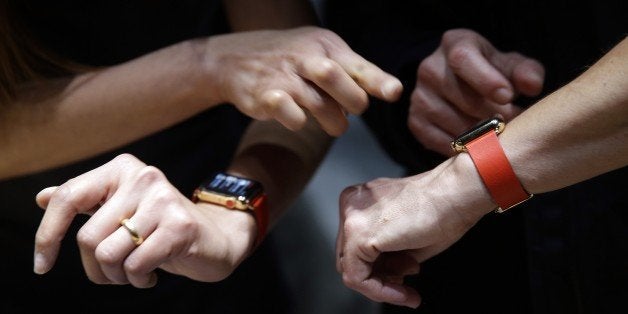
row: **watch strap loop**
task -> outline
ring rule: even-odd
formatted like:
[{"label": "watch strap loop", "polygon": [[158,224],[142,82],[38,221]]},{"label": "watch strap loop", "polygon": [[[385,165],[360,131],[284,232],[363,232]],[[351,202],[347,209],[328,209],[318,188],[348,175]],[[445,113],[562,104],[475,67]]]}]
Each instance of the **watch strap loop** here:
[{"label": "watch strap loop", "polygon": [[253,200],[252,201],[252,205],[255,218],[257,226],[257,235],[254,244],[255,248],[259,246],[265,237],[267,233],[269,221],[269,212],[266,194],[262,194]]}]

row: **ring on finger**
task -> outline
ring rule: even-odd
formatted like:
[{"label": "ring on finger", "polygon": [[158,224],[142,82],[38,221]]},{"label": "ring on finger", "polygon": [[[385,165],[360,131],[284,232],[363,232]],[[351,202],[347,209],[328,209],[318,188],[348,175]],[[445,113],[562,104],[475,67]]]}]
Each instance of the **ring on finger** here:
[{"label": "ring on finger", "polygon": [[119,223],[128,231],[130,235],[132,240],[136,246],[138,246],[143,243],[144,239],[143,238],[138,232],[134,224],[127,218],[124,219]]}]

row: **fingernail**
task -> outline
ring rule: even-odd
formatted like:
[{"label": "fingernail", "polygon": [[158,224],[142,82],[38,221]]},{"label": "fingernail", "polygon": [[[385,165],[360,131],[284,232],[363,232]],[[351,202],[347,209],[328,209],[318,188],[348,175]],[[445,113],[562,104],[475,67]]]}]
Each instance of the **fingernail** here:
[{"label": "fingernail", "polygon": [[47,262],[45,257],[43,253],[38,252],[35,254],[34,261],[34,267],[33,269],[34,273],[41,275],[47,272]]},{"label": "fingernail", "polygon": [[494,92],[493,96],[493,100],[501,104],[506,104],[510,102],[512,97],[513,97],[513,94],[509,89],[505,88],[499,88]]},{"label": "fingernail", "polygon": [[537,84],[542,87],[544,78],[540,73],[531,71],[527,73],[528,79],[531,83]]},{"label": "fingernail", "polygon": [[156,273],[151,273],[148,285],[148,288],[154,287],[157,284],[158,278]]},{"label": "fingernail", "polygon": [[400,82],[395,80],[390,80],[383,84],[381,88],[382,95],[387,99],[397,98],[396,97],[400,91],[402,86]]}]

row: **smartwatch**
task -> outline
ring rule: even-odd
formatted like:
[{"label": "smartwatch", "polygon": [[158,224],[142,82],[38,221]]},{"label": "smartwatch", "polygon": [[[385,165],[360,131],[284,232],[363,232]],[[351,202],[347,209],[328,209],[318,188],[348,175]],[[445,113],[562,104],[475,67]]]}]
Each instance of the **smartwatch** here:
[{"label": "smartwatch", "polygon": [[267,197],[264,191],[262,184],[256,181],[220,172],[217,172],[195,190],[192,197],[192,202],[204,202],[219,205],[229,209],[246,211],[250,213],[254,216],[257,226],[257,235],[255,241],[255,248],[262,241],[266,234],[268,223],[268,218]]},{"label": "smartwatch", "polygon": [[482,180],[493,200],[498,206],[495,212],[501,213],[529,199],[533,196],[525,190],[514,172],[510,163],[507,158],[499,141],[497,135],[501,133],[505,127],[505,123],[499,118],[495,117],[481,122],[470,130],[464,133],[451,142],[452,149],[457,153],[466,152],[470,155],[479,174]]}]

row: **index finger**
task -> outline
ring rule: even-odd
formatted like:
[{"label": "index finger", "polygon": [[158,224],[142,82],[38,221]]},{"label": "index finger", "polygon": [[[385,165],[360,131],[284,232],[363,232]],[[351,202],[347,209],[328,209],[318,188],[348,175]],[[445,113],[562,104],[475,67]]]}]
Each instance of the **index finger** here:
[{"label": "index finger", "polygon": [[[489,62],[488,58],[481,49],[481,45],[491,45],[487,43],[480,43],[478,40],[465,38],[452,47],[447,52],[447,57],[448,63],[452,70],[458,77],[469,85],[479,94],[498,103],[503,104],[510,102],[514,94],[512,86],[508,80],[494,65]],[[488,53],[496,49],[490,46],[485,49]]]},{"label": "index finger", "polygon": [[349,287],[361,293],[372,300],[379,302],[385,302],[398,305],[402,305],[415,308],[419,306],[420,302],[420,297],[415,290],[393,280],[389,280],[378,276],[374,276],[372,267],[373,263],[360,258],[354,251],[348,250],[344,252],[344,256],[340,258],[343,277],[343,282]]},{"label": "index finger", "polygon": [[354,81],[370,95],[389,102],[396,101],[401,95],[403,88],[402,83],[394,76],[384,71],[374,64],[368,61],[347,47],[347,51],[334,51],[331,55],[331,59],[335,60],[351,77]]},{"label": "index finger", "polygon": [[76,215],[90,210],[99,203],[101,199],[106,196],[106,191],[90,189],[84,185],[77,186],[71,183],[66,183],[55,190],[51,196],[35,236],[35,245],[34,272],[38,274],[43,274],[49,271],[53,266],[58,254],[59,248],[63,238]]},{"label": "index finger", "polygon": [[57,188],[50,196],[45,213],[36,232],[35,241],[34,272],[38,274],[44,274],[52,268],[57,257],[61,242],[73,220],[77,214],[91,211],[101,203],[109,194],[110,190],[115,189],[118,181],[119,172],[129,166],[135,167],[140,161],[127,155],[123,155],[104,165],[70,180]]}]

